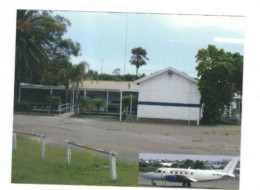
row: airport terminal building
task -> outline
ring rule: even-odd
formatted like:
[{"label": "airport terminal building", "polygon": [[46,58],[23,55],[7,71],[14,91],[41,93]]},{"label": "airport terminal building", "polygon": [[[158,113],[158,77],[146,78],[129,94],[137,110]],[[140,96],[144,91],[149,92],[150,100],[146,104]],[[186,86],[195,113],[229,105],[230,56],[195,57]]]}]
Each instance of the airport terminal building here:
[{"label": "airport terminal building", "polygon": [[148,121],[163,122],[170,122],[175,123],[195,125],[199,125],[200,115],[200,101],[201,97],[200,92],[198,88],[198,81],[184,73],[178,71],[170,67],[154,73],[148,76],[135,81],[139,86],[138,104],[137,115],[138,120]]},{"label": "airport terminal building", "polygon": [[[88,96],[91,98],[101,98],[105,100],[106,105],[103,109],[103,113],[112,113],[120,115],[120,120],[124,110],[122,110],[122,97],[128,95],[138,95],[137,116],[137,120],[146,121],[165,122],[194,125],[199,125],[200,115],[200,93],[197,85],[198,81],[184,73],[178,71],[170,67],[169,67],[149,75],[133,82],[127,81],[83,81],[82,85],[79,86],[79,96]],[[46,97],[52,95],[60,96],[65,104],[65,86],[50,86],[36,85],[21,83],[19,90],[19,101],[24,100],[33,104],[43,102]],[[76,90],[74,85],[70,83],[69,90],[70,97],[69,101],[72,105],[76,104],[75,99]]]}]

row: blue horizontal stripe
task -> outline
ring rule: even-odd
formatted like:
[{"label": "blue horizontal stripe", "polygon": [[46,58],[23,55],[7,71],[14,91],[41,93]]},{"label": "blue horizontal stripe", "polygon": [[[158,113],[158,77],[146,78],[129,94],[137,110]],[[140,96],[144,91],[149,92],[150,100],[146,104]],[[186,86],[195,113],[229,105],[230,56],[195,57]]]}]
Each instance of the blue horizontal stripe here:
[{"label": "blue horizontal stripe", "polygon": [[162,106],[167,106],[182,107],[192,107],[199,108],[200,106],[200,104],[192,104],[176,103],[160,102],[154,102],[142,101],[138,101],[138,105],[147,105]]}]

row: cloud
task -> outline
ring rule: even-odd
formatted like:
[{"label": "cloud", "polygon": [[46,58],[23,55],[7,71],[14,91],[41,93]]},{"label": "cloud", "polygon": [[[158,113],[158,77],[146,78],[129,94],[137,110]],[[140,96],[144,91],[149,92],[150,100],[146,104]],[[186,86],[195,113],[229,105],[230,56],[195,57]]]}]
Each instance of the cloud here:
[{"label": "cloud", "polygon": [[169,15],[164,19],[166,23],[175,26],[177,25],[187,27],[219,27],[224,29],[229,30],[244,32],[245,28],[245,19],[246,18],[237,16],[238,17],[232,16],[218,16],[200,15]]},{"label": "cloud", "polygon": [[240,38],[232,38],[218,37],[214,37],[214,41],[219,43],[223,43],[236,44],[244,44],[244,39]]}]

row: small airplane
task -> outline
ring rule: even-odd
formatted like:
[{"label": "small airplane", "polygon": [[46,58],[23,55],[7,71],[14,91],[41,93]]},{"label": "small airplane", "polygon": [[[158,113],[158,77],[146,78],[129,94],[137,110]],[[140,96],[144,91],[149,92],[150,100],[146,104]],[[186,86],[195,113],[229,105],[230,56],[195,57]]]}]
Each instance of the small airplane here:
[{"label": "small airplane", "polygon": [[151,180],[152,185],[155,186],[156,184],[153,180],[158,180],[171,182],[175,182],[182,183],[182,187],[191,187],[191,183],[196,182],[214,181],[223,179],[225,177],[230,177],[234,178],[235,176],[233,173],[238,162],[239,158],[232,158],[224,168],[223,170],[209,170],[193,169],[187,168],[189,169],[179,168],[164,168],[164,167],[156,169],[154,172],[145,173],[141,175],[142,178]]}]

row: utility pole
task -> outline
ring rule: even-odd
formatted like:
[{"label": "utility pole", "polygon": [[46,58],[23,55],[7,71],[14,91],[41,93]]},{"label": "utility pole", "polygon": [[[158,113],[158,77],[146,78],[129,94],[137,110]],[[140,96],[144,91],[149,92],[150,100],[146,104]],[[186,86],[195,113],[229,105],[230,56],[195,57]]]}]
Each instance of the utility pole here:
[{"label": "utility pole", "polygon": [[126,68],[126,58],[127,44],[127,32],[128,18],[128,13],[126,13],[126,26],[125,31],[126,29],[125,38],[125,57],[124,70],[124,74],[125,76]]},{"label": "utility pole", "polygon": [[103,68],[103,57],[101,60],[101,73],[99,74],[102,74]]}]

